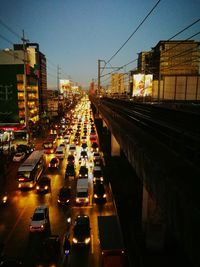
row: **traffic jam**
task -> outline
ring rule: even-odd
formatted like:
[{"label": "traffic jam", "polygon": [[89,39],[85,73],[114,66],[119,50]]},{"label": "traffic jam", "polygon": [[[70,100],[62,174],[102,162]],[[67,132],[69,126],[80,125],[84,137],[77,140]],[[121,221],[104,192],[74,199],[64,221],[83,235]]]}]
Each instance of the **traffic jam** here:
[{"label": "traffic jam", "polygon": [[[29,199],[34,198],[34,203],[37,203],[32,210],[29,222],[29,237],[28,241],[30,246],[25,256],[20,255],[21,261],[17,261],[18,266],[111,266],[120,267],[125,266],[124,251],[124,246],[115,205],[112,194],[112,190],[109,181],[104,173],[105,165],[103,153],[101,149],[97,132],[89,99],[86,95],[80,102],[61,119],[60,123],[55,124],[49,133],[42,142],[40,149],[35,150],[25,157],[23,151],[18,151],[22,159],[18,161],[17,176],[17,186],[22,198],[26,195],[30,194]],[[102,221],[100,217],[111,217],[113,221],[103,230],[102,226],[98,225],[98,221]],[[105,236],[101,232],[109,233],[109,236]],[[112,229],[116,223],[116,230]]]}]

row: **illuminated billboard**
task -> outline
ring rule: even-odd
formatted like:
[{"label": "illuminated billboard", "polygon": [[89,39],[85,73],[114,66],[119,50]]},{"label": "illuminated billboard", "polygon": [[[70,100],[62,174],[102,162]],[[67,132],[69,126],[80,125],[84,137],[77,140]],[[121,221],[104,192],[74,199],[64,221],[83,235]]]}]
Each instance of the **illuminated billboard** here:
[{"label": "illuminated billboard", "polygon": [[147,96],[152,95],[152,85],[153,75],[149,74],[148,75],[142,74],[134,74],[133,77],[133,92],[132,96]]},{"label": "illuminated billboard", "polygon": [[59,79],[61,80],[59,80],[60,84],[59,82],[60,87],[59,85],[60,93],[63,94],[65,92],[69,91],[70,87],[71,87],[70,82],[70,80]]}]

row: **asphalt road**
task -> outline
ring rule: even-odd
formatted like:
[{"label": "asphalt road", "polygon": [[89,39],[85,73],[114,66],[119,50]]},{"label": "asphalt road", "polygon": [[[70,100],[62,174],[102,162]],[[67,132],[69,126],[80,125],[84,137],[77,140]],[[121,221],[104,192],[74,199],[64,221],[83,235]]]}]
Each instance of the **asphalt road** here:
[{"label": "asphalt road", "polygon": [[[4,245],[4,253],[7,257],[20,259],[24,262],[25,266],[33,267],[38,266],[47,266],[52,259],[44,249],[42,245],[46,237],[51,234],[55,235],[59,235],[61,239],[68,231],[72,236],[72,225],[69,227],[67,223],[67,219],[70,215],[73,221],[76,215],[82,214],[89,215],[91,224],[91,244],[89,249],[78,249],[73,247],[68,263],[62,254],[55,262],[56,266],[69,266],[70,261],[70,266],[95,267],[100,266],[100,254],[97,229],[97,215],[110,215],[115,213],[115,209],[110,188],[106,183],[106,190],[108,195],[106,204],[102,206],[94,203],[92,196],[92,170],[90,170],[89,177],[90,203],[86,206],[77,206],[75,203],[75,194],[76,178],[65,179],[64,172],[65,174],[67,151],[66,156],[61,162],[58,170],[50,171],[47,167],[49,162],[53,155],[46,155],[46,169],[45,173],[51,178],[51,192],[42,195],[33,190],[22,191],[17,188],[17,183],[16,174],[20,163],[12,162],[8,165],[6,180],[6,189],[9,195],[8,205],[0,207],[0,240]],[[47,204],[49,207],[50,223],[48,231],[44,234],[30,234],[29,229],[30,220],[35,208],[42,204]],[[69,207],[60,207],[57,202],[59,189],[64,185],[71,185],[73,190],[73,194],[70,205]],[[41,148],[42,140],[35,144],[37,149]]]}]

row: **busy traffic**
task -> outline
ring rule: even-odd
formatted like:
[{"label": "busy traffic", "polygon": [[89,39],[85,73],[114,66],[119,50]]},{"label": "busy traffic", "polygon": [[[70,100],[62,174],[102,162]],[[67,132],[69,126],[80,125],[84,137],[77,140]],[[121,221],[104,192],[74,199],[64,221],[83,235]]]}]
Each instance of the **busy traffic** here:
[{"label": "busy traffic", "polygon": [[27,153],[22,149],[16,152],[22,154],[20,160],[13,159],[12,166],[12,173],[9,178],[8,187],[9,201],[6,208],[1,206],[0,220],[2,251],[2,263],[14,259],[18,266],[103,266],[125,266],[123,242],[121,236],[120,246],[113,255],[109,256],[101,250],[100,236],[98,222],[102,216],[116,216],[116,209],[109,180],[104,173],[105,165],[104,157],[95,124],[89,99],[85,95],[76,106],[61,118],[59,124],[54,125],[43,141],[35,145],[34,151]]}]

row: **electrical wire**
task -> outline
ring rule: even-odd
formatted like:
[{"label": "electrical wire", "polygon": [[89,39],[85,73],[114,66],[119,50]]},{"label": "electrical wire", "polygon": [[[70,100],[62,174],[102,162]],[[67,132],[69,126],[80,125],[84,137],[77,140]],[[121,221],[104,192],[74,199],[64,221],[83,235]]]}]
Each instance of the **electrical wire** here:
[{"label": "electrical wire", "polygon": [[159,0],[149,12],[137,27],[133,32],[128,38],[121,46],[106,63],[103,69],[102,70],[101,74],[102,74],[106,66],[120,51],[128,42],[138,30],[147,19],[154,10],[158,5],[161,1],[162,0]]},{"label": "electrical wire", "polygon": [[8,39],[1,34],[0,33],[0,38],[1,38],[6,41],[12,45],[14,44]]},{"label": "electrical wire", "polygon": [[20,39],[21,39],[21,36],[12,29],[0,19],[0,24],[2,24],[6,29],[12,33],[17,37]]},{"label": "electrical wire", "polygon": [[[199,19],[195,21],[186,27],[182,30],[180,31],[170,38],[167,40],[169,41],[180,34],[184,31],[188,29],[200,21],[200,19]],[[180,57],[181,55],[185,55],[190,54],[191,51],[193,51],[193,49],[189,49],[182,51],[177,54],[170,57],[169,59],[172,59],[179,56]],[[173,46],[168,49],[164,50],[163,53],[163,54],[169,51],[182,44],[182,40],[179,41],[181,42],[177,41],[179,43],[177,43]],[[137,61],[137,59],[135,59],[130,62],[126,64],[125,64],[117,69],[117,71],[121,69],[131,63],[135,61]],[[184,41],[190,40],[192,38],[200,34],[200,32],[198,32],[194,34],[189,37],[185,40]],[[104,75],[99,76],[101,77],[101,78],[111,74],[115,72],[116,71],[113,71],[108,73]],[[109,79],[107,79],[101,82],[103,83],[107,80]],[[167,67],[165,68],[169,68],[171,67]],[[198,50],[196,47],[195,50],[196,48],[198,52]],[[189,53],[184,53],[187,52]]]}]

